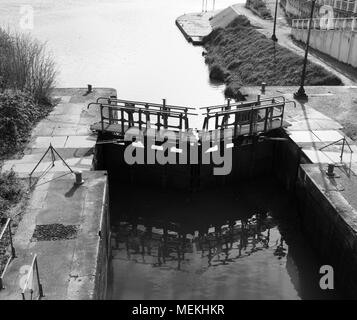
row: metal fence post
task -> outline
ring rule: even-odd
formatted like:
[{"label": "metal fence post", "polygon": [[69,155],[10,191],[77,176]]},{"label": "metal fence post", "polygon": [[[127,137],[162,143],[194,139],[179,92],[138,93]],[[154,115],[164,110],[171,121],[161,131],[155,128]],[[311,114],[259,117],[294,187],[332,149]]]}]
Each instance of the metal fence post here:
[{"label": "metal fence post", "polygon": [[345,141],[346,140],[344,136],[343,141],[341,152],[340,158],[341,160],[341,164],[343,161],[343,155],[344,151]]},{"label": "metal fence post", "polygon": [[10,224],[11,220],[8,225],[9,236],[11,248],[12,259],[13,258],[17,255],[16,254],[15,249],[13,245],[13,243],[11,231],[11,226]]},{"label": "metal fence post", "polygon": [[36,257],[35,263],[36,267],[36,273],[37,279],[39,290],[39,298],[41,298],[45,295],[43,295],[43,291],[42,284],[40,282],[39,271],[38,269],[37,256]]}]

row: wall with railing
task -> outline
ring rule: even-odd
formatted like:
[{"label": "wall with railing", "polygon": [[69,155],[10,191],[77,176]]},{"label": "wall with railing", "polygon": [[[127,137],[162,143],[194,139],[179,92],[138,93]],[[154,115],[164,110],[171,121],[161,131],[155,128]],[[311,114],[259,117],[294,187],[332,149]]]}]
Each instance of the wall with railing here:
[{"label": "wall with railing", "polygon": [[[357,0],[317,0],[315,5],[314,16],[318,18],[320,7],[325,5],[332,6],[333,10],[334,17],[344,17],[357,16]],[[280,2],[286,13],[289,17],[294,18],[306,18],[310,16],[311,10],[311,0],[282,0]]]},{"label": "wall with railing", "polygon": [[288,15],[295,17],[308,17],[311,9],[311,2],[306,0],[287,0],[285,6],[285,10]]},{"label": "wall with railing", "polygon": [[[357,31],[357,18],[350,17],[352,18],[328,18],[312,19],[312,23],[311,28],[318,30],[338,30]],[[294,19],[292,22],[292,28],[299,29],[308,29],[309,25],[309,19]]]},{"label": "wall with railing", "polygon": [[[312,19],[310,43],[310,47],[311,47],[336,59],[342,62],[357,68],[357,18],[347,18],[327,19],[321,18],[323,19]],[[292,21],[292,37],[299,41],[306,42],[309,24],[309,19],[297,19]]]},{"label": "wall with railing", "polygon": [[321,6],[324,5],[328,5],[332,7],[337,14],[339,13],[343,13],[347,16],[357,15],[357,1],[355,0],[348,0],[350,1],[342,0],[316,0],[316,4]]}]

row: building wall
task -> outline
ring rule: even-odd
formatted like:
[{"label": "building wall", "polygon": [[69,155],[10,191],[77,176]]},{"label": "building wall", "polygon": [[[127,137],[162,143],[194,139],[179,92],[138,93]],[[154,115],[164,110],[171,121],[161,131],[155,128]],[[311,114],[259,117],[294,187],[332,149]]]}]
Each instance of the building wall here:
[{"label": "building wall", "polygon": [[[281,0],[280,3],[283,8],[284,8],[287,15],[292,18],[309,18],[311,11],[311,1],[303,0]],[[319,16],[319,11],[321,6],[326,5],[331,5],[334,9],[334,18],[342,18],[346,17],[357,16],[357,12],[353,12],[336,8],[334,0],[317,0],[315,5],[314,16],[317,17]],[[355,4],[357,0],[343,0],[347,3]],[[339,6],[339,2],[337,5]]]},{"label": "building wall", "polygon": [[100,233],[100,238],[98,246],[97,265],[95,281],[94,293],[92,298],[95,300],[106,300],[107,296],[109,266],[111,253],[110,250],[110,222],[109,207],[109,203],[108,180],[107,182],[103,199],[103,205],[101,214]]},{"label": "building wall", "polygon": [[[277,143],[274,152],[274,175],[287,190],[294,194],[297,200],[299,216],[302,230],[307,239],[320,259],[322,264],[327,264],[333,266],[334,270],[336,290],[337,288],[346,294],[348,298],[355,298],[357,293],[357,273],[355,272],[357,264],[357,238],[355,233],[345,219],[345,215],[354,214],[342,196],[337,195],[339,200],[338,206],[329,200],[323,190],[316,185],[310,175],[315,169],[320,170],[319,164],[311,164],[310,160],[305,157],[299,146],[291,141],[287,143]],[[341,203],[346,205],[346,211],[342,210]],[[284,137],[288,138],[288,134]]]},{"label": "building wall", "polygon": [[[311,30],[310,45],[313,48],[331,56],[339,61],[352,65],[353,67],[357,68],[357,32],[353,31],[343,30],[318,30],[314,29],[316,30]],[[304,29],[300,29],[292,28],[292,36],[297,40],[301,41],[306,42],[308,30]]]},{"label": "building wall", "polygon": [[[343,197],[336,195],[339,205],[327,199],[324,193],[315,184],[307,172],[311,172],[310,165],[306,166],[300,166],[296,187],[296,195],[298,199],[301,222],[302,227],[309,240],[309,242],[319,255],[322,263],[333,266],[334,270],[335,284],[336,288],[344,292],[347,298],[355,299],[357,292],[357,275],[356,271],[357,261],[357,240],[355,232],[347,222],[346,217],[351,210],[349,205]],[[340,205],[345,205],[345,208]]]}]

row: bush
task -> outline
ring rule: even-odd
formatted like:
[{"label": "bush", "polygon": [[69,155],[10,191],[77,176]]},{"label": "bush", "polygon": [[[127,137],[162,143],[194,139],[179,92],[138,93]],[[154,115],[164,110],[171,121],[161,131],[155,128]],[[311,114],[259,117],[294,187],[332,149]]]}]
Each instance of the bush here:
[{"label": "bush", "polygon": [[10,207],[18,202],[21,198],[23,194],[24,190],[22,185],[19,180],[14,171],[10,171],[5,173],[0,173],[0,218],[3,218],[2,214],[7,211]]},{"label": "bush", "polygon": [[56,74],[55,66],[52,57],[45,51],[45,45],[38,42],[27,35],[21,35],[16,33],[12,34],[0,28],[0,91],[11,90],[18,90],[30,95],[34,99],[36,103],[43,104],[50,104],[50,96],[51,90],[54,85]]},{"label": "bush", "polygon": [[237,101],[242,101],[246,100],[244,95],[240,92],[241,86],[236,84],[230,84],[225,88],[224,93],[225,97],[228,98],[234,99]]},{"label": "bush", "polygon": [[268,9],[264,0],[249,0],[248,8],[250,7],[254,9],[261,17],[266,19],[268,18],[272,18],[272,16],[270,10]]},{"label": "bush", "polygon": [[228,71],[226,71],[220,66],[216,64],[210,66],[210,71],[209,75],[210,79],[216,81],[220,82],[224,82],[229,75]]},{"label": "bush", "polygon": [[51,110],[51,106],[38,105],[33,98],[22,92],[8,92],[0,93],[0,159],[6,158],[21,150],[23,146],[26,142],[35,123],[47,114]]},{"label": "bush", "polygon": [[[210,68],[210,76],[221,81],[224,80],[227,86],[225,93],[227,97],[235,98],[240,97],[239,92],[239,88],[243,86],[260,86],[261,82],[265,82],[269,85],[274,86],[295,86],[300,84],[301,74],[304,58],[272,41],[248,24],[246,24],[244,18],[239,17],[224,29],[217,29],[204,39],[204,44],[206,52],[205,60]],[[308,61],[306,72],[306,85],[341,85],[341,80],[337,77],[322,67]],[[217,46],[216,39],[220,39]],[[227,44],[222,47],[221,43]],[[243,25],[239,24],[243,20]]]}]

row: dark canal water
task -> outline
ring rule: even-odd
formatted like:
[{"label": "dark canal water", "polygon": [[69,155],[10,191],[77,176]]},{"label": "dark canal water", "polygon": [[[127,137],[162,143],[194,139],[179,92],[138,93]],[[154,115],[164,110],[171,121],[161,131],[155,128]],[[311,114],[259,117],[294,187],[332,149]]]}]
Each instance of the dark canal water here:
[{"label": "dark canal water", "polygon": [[[124,184],[119,181],[111,181],[110,191],[113,232],[113,253],[111,299],[298,299],[335,298],[334,293],[329,294],[320,290],[318,284],[320,263],[299,231],[295,202],[271,179],[237,185],[209,188],[192,194],[154,187]],[[207,68],[203,61],[202,49],[188,44],[175,25],[175,19],[184,13],[201,11],[202,0],[0,0],[0,25],[31,34],[43,41],[47,41],[60,71],[57,85],[61,87],[84,87],[89,83],[96,87],[112,87],[117,89],[119,98],[159,102],[166,97],[167,103],[200,106],[223,103],[222,87],[209,83]],[[22,5],[32,5],[34,12],[34,28],[30,30],[20,30],[21,9]],[[240,1],[216,0],[216,10]]]},{"label": "dark canal water", "polygon": [[232,185],[207,187],[198,192],[192,193],[154,187],[125,184],[121,186],[119,181],[112,181],[110,190],[113,233],[113,284],[110,298],[115,299],[334,299],[338,297],[337,293],[322,291],[319,287],[319,269],[321,265],[301,233],[295,202],[272,178],[258,181]]}]

